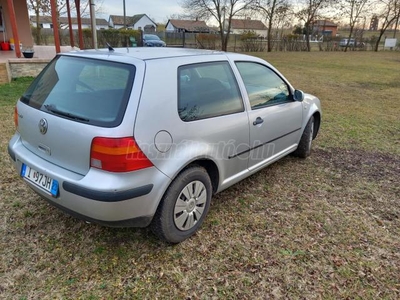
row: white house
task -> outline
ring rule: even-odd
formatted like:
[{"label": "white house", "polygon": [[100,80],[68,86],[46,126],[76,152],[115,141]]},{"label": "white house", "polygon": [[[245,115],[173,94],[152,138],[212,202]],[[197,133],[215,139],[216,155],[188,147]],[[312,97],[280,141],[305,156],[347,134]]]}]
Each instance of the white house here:
[{"label": "white house", "polygon": [[[251,18],[248,18],[244,19],[232,19],[231,22],[231,33],[236,34],[242,34],[245,32],[251,31],[262,37],[266,37],[268,35],[268,31],[266,25],[265,27],[264,23],[259,20],[252,20]],[[227,28],[229,24],[225,24],[225,28]]]},{"label": "white house", "polygon": [[[131,17],[126,16],[126,28],[131,29],[139,30],[139,29],[144,31],[147,32],[155,32],[158,25],[145,14],[139,14]],[[109,20],[109,26],[115,29],[125,28],[124,27],[124,17],[119,15],[110,15]]]},{"label": "white house", "polygon": [[[39,19],[39,23],[41,28],[53,28],[52,18],[49,16],[40,16]],[[104,29],[108,29],[108,22],[104,19],[97,19],[96,17],[96,28],[97,30]],[[89,18],[81,18],[82,29],[91,28],[91,19]],[[67,29],[69,25],[67,17],[60,17],[59,20],[60,27],[63,29]],[[78,23],[77,18],[71,18],[72,28],[72,29],[77,30],[78,28]],[[37,27],[37,23],[36,16],[30,16],[30,22],[33,27]]]}]

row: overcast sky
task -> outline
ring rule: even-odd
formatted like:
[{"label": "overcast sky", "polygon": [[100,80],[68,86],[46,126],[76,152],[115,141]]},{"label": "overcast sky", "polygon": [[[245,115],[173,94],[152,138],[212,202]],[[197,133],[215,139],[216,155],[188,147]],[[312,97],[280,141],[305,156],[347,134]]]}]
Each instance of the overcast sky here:
[{"label": "overcast sky", "polygon": [[[183,13],[179,4],[179,0],[125,0],[126,6],[126,15],[131,16],[137,14],[146,14],[157,23],[162,23],[166,22],[171,15]],[[102,14],[99,14],[98,17],[102,17],[108,20],[108,16],[112,14],[115,15],[123,15],[123,0],[103,0],[102,9]]]}]

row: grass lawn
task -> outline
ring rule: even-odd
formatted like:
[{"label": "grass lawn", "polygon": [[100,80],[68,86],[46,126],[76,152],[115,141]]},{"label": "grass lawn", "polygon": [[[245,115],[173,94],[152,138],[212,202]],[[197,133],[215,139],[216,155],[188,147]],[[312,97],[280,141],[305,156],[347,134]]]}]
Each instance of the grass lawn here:
[{"label": "grass lawn", "polygon": [[312,155],[305,160],[287,157],[214,197],[209,214],[201,230],[192,238],[176,246],[171,246],[157,240],[148,229],[112,229],[88,224],[68,216],[44,202],[20,180],[11,166],[6,149],[7,143],[14,131],[13,110],[16,98],[30,81],[24,80],[0,87],[0,169],[0,299],[141,299],[145,298],[198,299],[266,299],[273,298],[302,299],[400,299],[400,52],[354,52],[270,53],[254,54],[270,61],[298,88],[318,96],[323,104],[323,121],[319,136],[315,141]]}]

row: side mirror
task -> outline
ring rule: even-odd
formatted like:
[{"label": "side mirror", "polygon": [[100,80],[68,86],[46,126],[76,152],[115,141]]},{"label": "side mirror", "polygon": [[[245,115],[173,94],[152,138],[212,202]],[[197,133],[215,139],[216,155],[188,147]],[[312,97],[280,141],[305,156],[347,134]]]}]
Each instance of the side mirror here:
[{"label": "side mirror", "polygon": [[304,92],[300,90],[295,90],[294,93],[293,97],[295,101],[299,101],[300,102],[304,100]]}]

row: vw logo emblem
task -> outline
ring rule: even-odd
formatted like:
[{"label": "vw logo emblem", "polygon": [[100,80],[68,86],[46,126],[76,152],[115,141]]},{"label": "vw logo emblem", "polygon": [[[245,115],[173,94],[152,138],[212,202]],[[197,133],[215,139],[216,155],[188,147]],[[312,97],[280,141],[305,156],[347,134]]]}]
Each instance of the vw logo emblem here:
[{"label": "vw logo emblem", "polygon": [[39,122],[39,126],[38,124],[40,132],[40,133],[44,135],[44,133],[45,135],[48,129],[48,124],[47,120],[43,118],[43,120],[42,118]]}]

